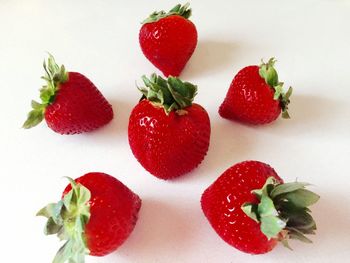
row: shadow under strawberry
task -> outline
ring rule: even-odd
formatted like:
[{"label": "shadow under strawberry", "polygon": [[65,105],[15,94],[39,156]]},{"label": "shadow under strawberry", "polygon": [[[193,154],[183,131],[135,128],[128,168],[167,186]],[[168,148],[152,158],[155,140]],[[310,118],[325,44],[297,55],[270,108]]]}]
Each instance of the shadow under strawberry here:
[{"label": "shadow under strawberry", "polygon": [[[181,258],[185,260],[186,248],[190,249],[192,243],[196,242],[196,220],[189,220],[187,212],[188,208],[179,205],[180,202],[164,202],[159,199],[147,198],[143,198],[138,224],[135,226],[134,233],[116,253],[110,257],[116,260],[121,257],[131,262],[161,262],[165,258],[177,258],[179,263]],[[202,217],[198,206],[198,216]]]},{"label": "shadow under strawberry", "polygon": [[339,126],[344,128],[344,133],[345,131],[346,108],[347,104],[345,101],[341,101],[326,97],[321,97],[316,95],[300,94],[295,93],[291,99],[291,103],[289,109],[290,119],[288,120],[279,119],[272,123],[261,126],[251,126],[261,131],[259,132],[266,132],[275,134],[279,134],[282,136],[298,136],[302,133],[317,135],[324,134],[328,136],[333,132],[339,133]]}]

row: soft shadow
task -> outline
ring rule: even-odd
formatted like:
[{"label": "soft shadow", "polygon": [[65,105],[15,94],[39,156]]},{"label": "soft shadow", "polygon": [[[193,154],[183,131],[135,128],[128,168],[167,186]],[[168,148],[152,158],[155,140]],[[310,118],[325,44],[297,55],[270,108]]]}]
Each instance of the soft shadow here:
[{"label": "soft shadow", "polygon": [[239,46],[237,43],[227,42],[215,40],[199,40],[198,44],[194,53],[188,63],[183,73],[183,78],[187,79],[205,74],[212,74],[221,71],[222,69],[232,65],[233,61],[233,55],[238,52]]},{"label": "soft shadow", "polygon": [[179,248],[189,247],[195,236],[194,232],[196,223],[190,220],[186,212],[187,210],[182,207],[176,206],[177,202],[169,203],[162,202],[161,200],[149,199],[144,198],[142,202],[142,206],[137,224],[132,234],[129,238],[115,254],[114,256],[117,257],[127,258],[131,262],[140,262],[140,258],[144,262],[155,262],[159,259],[163,259],[172,255],[176,257]]},{"label": "soft shadow", "polygon": [[194,180],[194,178],[199,178],[195,180],[203,180],[203,177],[210,181],[216,178],[229,167],[238,162],[245,160],[249,155],[249,153],[256,140],[256,136],[251,136],[251,131],[253,128],[220,117],[217,112],[216,116],[211,118],[213,120],[211,124],[211,133],[210,144],[208,152],[201,164],[194,170],[188,174],[175,180],[178,181],[183,181]]},{"label": "soft shadow", "polygon": [[315,95],[293,94],[291,98],[291,102],[288,110],[291,117],[290,119],[282,119],[281,116],[275,121],[266,125],[252,126],[257,129],[271,133],[278,133],[284,136],[288,135],[295,136],[299,136],[306,133],[318,134],[335,132],[339,132],[339,125],[342,125],[342,117],[346,108],[346,103],[342,101],[336,100],[326,97],[320,97]]}]

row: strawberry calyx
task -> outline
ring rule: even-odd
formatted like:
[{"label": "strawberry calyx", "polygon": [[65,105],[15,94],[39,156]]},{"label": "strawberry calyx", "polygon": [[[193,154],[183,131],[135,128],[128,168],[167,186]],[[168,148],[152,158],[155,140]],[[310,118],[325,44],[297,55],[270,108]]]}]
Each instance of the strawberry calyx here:
[{"label": "strawberry calyx", "polygon": [[282,117],[287,119],[290,118],[288,111],[288,105],[290,102],[290,97],[292,94],[292,87],[289,87],[288,91],[284,94],[283,87],[284,82],[279,82],[277,71],[275,70],[274,65],[276,61],[274,58],[270,58],[268,62],[266,64],[263,60],[262,63],[259,67],[259,74],[265,81],[274,91],[274,99],[280,101],[280,105],[282,110]]},{"label": "strawberry calyx", "polygon": [[192,84],[193,83],[185,82],[176,77],[168,77],[166,80],[154,73],[148,78],[142,75],[142,79],[146,87],[137,87],[143,95],[141,99],[146,99],[152,102],[155,106],[159,106],[164,108],[165,113],[168,115],[171,111],[175,110],[180,115],[186,114],[184,108],[191,106],[194,98],[197,93],[197,86]]},{"label": "strawberry calyx", "polygon": [[184,5],[179,4],[172,8],[169,12],[165,12],[164,10],[160,11],[155,11],[147,18],[143,21],[142,20],[142,24],[156,22],[161,19],[172,15],[178,15],[183,17],[187,19],[191,16],[192,11],[189,7],[189,5],[191,4],[187,3]]},{"label": "strawberry calyx", "polygon": [[316,224],[310,213],[309,207],[318,201],[320,197],[316,194],[304,188],[310,184],[301,182],[284,183],[280,183],[273,177],[269,177],[266,181],[265,185],[260,189],[253,190],[252,192],[258,199],[260,203],[245,203],[241,207],[245,214],[260,224],[260,228],[263,234],[269,239],[273,238],[279,240],[285,247],[290,248],[288,244],[288,239],[296,239],[310,244],[312,241],[304,235],[311,234],[315,234]]},{"label": "strawberry calyx", "polygon": [[66,240],[65,244],[61,247],[54,258],[53,263],[63,263],[67,261],[74,263],[83,263],[85,255],[89,254],[84,233],[85,231],[85,227],[90,217],[90,210],[89,201],[91,197],[90,191],[82,185],[76,183],[73,179],[69,178],[72,188],[59,202],[49,204],[40,210],[37,214],[37,216],[44,216],[48,219],[44,229],[45,235],[51,235],[56,234],[61,241]]},{"label": "strawberry calyx", "polygon": [[40,93],[41,103],[39,103],[33,100],[31,103],[32,109],[29,113],[26,120],[23,125],[23,128],[28,129],[33,127],[39,124],[43,120],[46,107],[54,102],[55,97],[59,88],[59,84],[66,82],[68,79],[68,73],[65,69],[64,65],[58,66],[55,61],[54,57],[50,53],[48,59],[47,64],[44,59],[43,66],[46,73],[45,76],[40,77],[45,80],[46,84],[40,89]]}]

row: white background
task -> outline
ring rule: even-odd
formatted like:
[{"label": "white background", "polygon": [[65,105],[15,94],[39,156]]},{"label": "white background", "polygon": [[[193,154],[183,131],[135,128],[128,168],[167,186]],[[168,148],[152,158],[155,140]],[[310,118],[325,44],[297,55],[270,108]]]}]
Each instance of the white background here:
[{"label": "white background", "polygon": [[[343,0],[257,1],[192,1],[193,15],[191,19],[196,24],[199,36],[197,48],[181,77],[199,86],[199,93],[195,100],[206,108],[211,118],[212,132],[210,148],[204,161],[197,170],[179,179],[169,182],[159,180],[148,174],[134,158],[128,146],[127,127],[129,113],[140,97],[135,85],[142,74],[159,73],[143,56],[138,43],[138,33],[141,21],[156,9],[171,9],[178,1],[12,1],[0,0],[0,27],[1,127],[0,131],[1,153],[0,190],[1,262],[50,262],[59,246],[56,237],[45,237],[42,232],[45,219],[35,217],[36,211],[47,203],[58,200],[66,183],[62,176],[78,177],[89,171],[101,171],[117,177],[139,195],[143,201],[138,223],[130,237],[117,251],[103,258],[88,257],[86,262],[141,262],[252,262],[345,262],[350,256],[349,162],[350,142],[349,134],[350,122],[350,1]],[[312,189],[321,195],[320,202],[313,207],[313,214],[318,224],[318,230],[311,246],[291,241],[294,252],[289,251],[280,246],[268,254],[254,257],[238,251],[221,240],[212,229],[201,211],[199,200],[203,190],[231,165],[249,158],[270,163],[285,181],[299,180],[314,183]],[[30,108],[30,100],[38,98],[43,75],[42,62],[47,55],[46,50],[54,54],[58,63],[64,63],[68,70],[81,72],[93,81],[113,106],[115,118],[108,126],[89,134],[62,137],[48,129],[45,123],[31,130],[22,130],[21,126]],[[267,59],[273,55],[279,60],[276,66],[282,81],[294,88],[290,110],[291,120],[279,120],[269,125],[252,127],[221,119],[217,112],[233,77],[244,66],[259,63],[261,58]]]}]

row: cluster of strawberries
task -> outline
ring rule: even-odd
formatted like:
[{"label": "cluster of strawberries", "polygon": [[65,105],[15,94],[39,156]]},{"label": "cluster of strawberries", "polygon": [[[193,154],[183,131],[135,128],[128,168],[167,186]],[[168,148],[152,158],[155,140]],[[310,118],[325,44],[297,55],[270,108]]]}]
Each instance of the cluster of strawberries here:
[{"label": "cluster of strawberries", "polygon": [[[133,154],[143,167],[153,175],[162,179],[171,179],[189,172],[198,166],[204,158],[208,150],[210,138],[210,120],[205,108],[192,102],[197,92],[197,86],[181,80],[177,77],[181,72],[194,51],[197,43],[197,33],[195,25],[189,20],[191,12],[187,4],[176,6],[167,13],[163,11],[153,13],[144,21],[139,34],[140,45],[144,54],[168,79],[152,74],[150,78],[142,77],[145,87],[139,87],[143,97],[131,112],[128,129],[129,143]],[[222,239],[238,249],[247,253],[256,254],[266,253],[274,248],[278,241],[288,247],[288,239],[298,239],[305,242],[311,242],[305,235],[315,233],[316,225],[310,214],[309,206],[317,202],[319,196],[304,188],[309,184],[300,182],[285,183],[269,165],[256,161],[246,161],[237,164],[225,171],[202,195],[201,204],[204,213],[212,226]],[[127,238],[135,226],[141,205],[141,199],[117,179],[104,173],[88,173],[74,180],[71,179],[59,202],[49,204],[37,213],[48,218],[45,228],[45,234],[57,234],[60,239],[66,241],[55,257],[54,262],[84,262],[84,255],[103,256],[117,249]],[[113,118],[113,108],[90,80],[80,73],[67,71],[63,66],[58,66],[51,54],[44,66],[46,73],[43,78],[47,83],[40,91],[41,104],[32,100],[32,109],[23,127],[30,128],[38,124],[45,118],[47,125],[54,131],[61,134],[77,134],[94,130],[110,122]],[[220,115],[225,118],[251,124],[262,124],[272,122],[282,113],[282,117],[289,118],[287,110],[292,89],[284,93],[274,66],[274,58],[258,66],[248,66],[239,71],[232,82],[225,99],[219,109]]]}]

